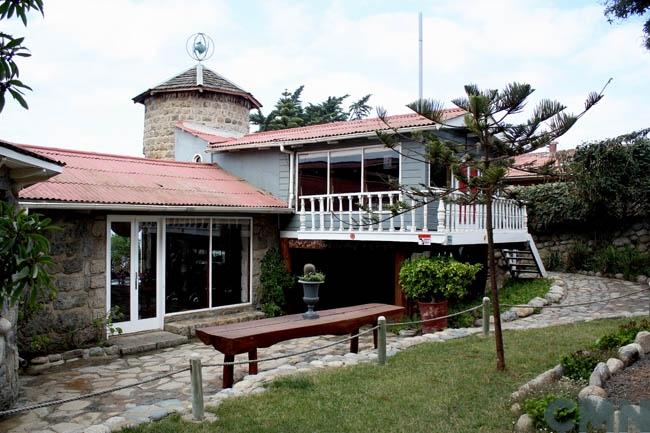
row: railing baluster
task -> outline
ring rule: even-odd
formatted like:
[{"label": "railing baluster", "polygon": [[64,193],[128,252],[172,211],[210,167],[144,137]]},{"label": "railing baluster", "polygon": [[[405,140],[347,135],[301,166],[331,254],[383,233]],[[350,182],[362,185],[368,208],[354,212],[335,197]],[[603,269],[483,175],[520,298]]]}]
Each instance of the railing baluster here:
[{"label": "railing baluster", "polygon": [[400,203],[399,222],[399,230],[403,232],[406,231],[406,227],[404,224],[404,208],[403,210],[401,206],[402,200],[402,194],[401,194],[396,198],[398,199]]},{"label": "railing baluster", "polygon": [[415,199],[411,199],[411,227],[410,232],[415,232],[417,227],[416,226],[416,206],[417,204]]},{"label": "railing baluster", "polygon": [[422,231],[424,232],[428,232],[428,206],[429,204],[425,197],[424,199],[423,208],[423,224]]},{"label": "railing baluster", "polygon": [[343,201],[342,196],[337,196],[338,201],[339,205],[339,231],[343,231],[344,230],[343,213]]},{"label": "railing baluster", "polygon": [[395,231],[394,224],[394,217],[392,214],[393,205],[394,205],[393,199],[393,195],[394,194],[390,193],[388,194],[389,198],[389,205],[391,214],[389,220],[388,218],[389,228],[389,232],[393,232]]},{"label": "railing baluster", "polygon": [[384,209],[384,205],[382,202],[384,198],[384,194],[380,193],[376,195],[378,200],[377,205],[377,215],[379,215],[379,219],[377,222],[377,230],[381,232],[385,231],[384,230],[384,214],[383,216]]},{"label": "railing baluster", "polygon": [[363,204],[363,196],[361,195],[357,195],[357,197],[359,201],[358,220],[359,220],[358,225],[358,229],[359,231],[363,231],[363,212],[364,212],[362,208]]},{"label": "railing baluster", "polygon": [[311,217],[311,231],[315,231],[315,199],[316,198],[312,197],[310,199],[311,209],[310,207]]},{"label": "railing baluster", "polygon": [[352,206],[352,196],[350,195],[347,196],[348,200],[348,215],[349,231],[353,231],[353,225]]},{"label": "railing baluster", "polygon": [[320,225],[319,229],[320,231],[324,231],[326,230],[325,221],[325,206],[324,208],[325,202],[324,197],[320,197],[319,200],[319,220]]},{"label": "railing baluster", "polygon": [[444,232],[445,230],[445,219],[446,221],[445,205],[444,201],[442,197],[440,197],[439,200],[438,204],[437,217],[437,231],[440,232]]},{"label": "railing baluster", "polygon": [[368,208],[367,215],[368,223],[367,230],[372,232],[373,230],[374,232],[373,215],[374,217],[373,208],[373,202],[372,198],[373,198],[371,194],[368,194],[367,199],[368,199],[367,210]]},{"label": "railing baluster", "polygon": [[299,217],[300,223],[300,231],[304,232],[306,230],[305,221],[305,202],[304,198],[300,198],[300,213]]}]

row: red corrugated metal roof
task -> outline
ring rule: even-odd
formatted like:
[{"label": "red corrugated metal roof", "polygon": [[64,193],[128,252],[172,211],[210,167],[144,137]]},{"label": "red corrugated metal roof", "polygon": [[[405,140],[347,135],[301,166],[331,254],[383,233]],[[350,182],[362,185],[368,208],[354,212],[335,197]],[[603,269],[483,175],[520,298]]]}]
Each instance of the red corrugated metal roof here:
[{"label": "red corrugated metal roof", "polygon": [[215,134],[199,130],[190,123],[185,121],[181,121],[176,124],[176,126],[184,131],[209,143],[209,144],[213,144],[226,142],[235,139],[232,137],[228,137]]},{"label": "red corrugated metal roof", "polygon": [[[385,122],[378,118],[370,118],[353,121],[343,121],[281,130],[267,131],[256,133],[248,134],[240,138],[222,142],[213,141],[208,137],[207,141],[211,144],[211,148],[216,150],[237,149],[266,144],[276,144],[306,140],[317,139],[341,138],[345,136],[367,133],[372,133],[376,131],[389,129]],[[408,114],[388,116],[386,120],[391,127],[399,129],[435,125],[432,121],[415,113]],[[446,110],[445,120],[463,115],[465,111],[458,108]]]},{"label": "red corrugated metal roof", "polygon": [[252,208],[287,208],[286,203],[213,165],[156,160],[133,157],[33,146],[21,146],[25,149],[65,163],[64,172],[46,181],[21,190],[20,200],[34,200],[64,202],[110,204],[134,204],[141,205],[235,207]]}]

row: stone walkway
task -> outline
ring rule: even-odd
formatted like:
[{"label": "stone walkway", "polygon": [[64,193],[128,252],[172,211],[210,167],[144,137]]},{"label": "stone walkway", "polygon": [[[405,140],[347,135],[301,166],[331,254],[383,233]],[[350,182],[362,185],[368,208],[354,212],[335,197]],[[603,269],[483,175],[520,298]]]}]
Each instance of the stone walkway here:
[{"label": "stone walkway", "polygon": [[[175,376],[91,399],[77,401],[14,416],[0,421],[0,432],[7,433],[29,432],[57,433],[72,432],[102,433],[162,417],[175,410],[186,411],[189,405],[190,383],[189,372],[184,372]],[[16,407],[50,400],[67,398],[110,387],[132,383],[159,374],[188,366],[190,354],[198,352],[204,364],[223,362],[223,355],[197,341],[179,346],[152,353],[121,358],[106,364],[89,366],[56,372],[48,372],[38,376],[22,376],[21,381],[22,395]],[[376,354],[372,348],[372,337],[370,333],[360,338],[358,355],[347,353],[347,344],[338,345],[320,352],[260,364],[260,381],[247,375],[247,366],[235,366],[235,380],[247,379],[237,383],[232,390],[221,390],[221,368],[211,367],[203,369],[204,392],[206,396],[206,404],[212,404],[229,395],[263,391],[261,379],[298,371],[306,371],[318,368],[343,366],[376,359]],[[646,292],[635,296],[592,306],[555,309],[544,309],[542,313],[504,324],[504,329],[518,329],[540,327],[614,316],[648,315],[650,295]],[[631,282],[570,274],[552,274],[564,281],[568,293],[561,304],[571,304],[612,297],[640,290],[645,287]],[[409,346],[429,341],[442,341],[480,332],[479,328],[446,330],[438,333],[408,338],[398,338],[389,333],[389,355]],[[294,352],[326,344],[342,337],[325,336],[292,340],[259,350],[260,358]],[[247,355],[241,355],[236,360],[245,360]]]}]

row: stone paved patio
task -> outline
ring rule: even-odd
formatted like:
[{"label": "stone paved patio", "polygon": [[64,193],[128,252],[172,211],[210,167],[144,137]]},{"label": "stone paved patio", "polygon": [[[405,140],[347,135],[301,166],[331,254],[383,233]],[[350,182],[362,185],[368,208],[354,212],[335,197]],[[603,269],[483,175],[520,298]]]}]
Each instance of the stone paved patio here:
[{"label": "stone paved patio", "polygon": [[[9,433],[28,432],[60,433],[69,432],[106,432],[148,420],[161,418],[173,410],[185,410],[189,405],[190,384],[189,372],[92,399],[76,401],[56,407],[44,408],[0,420],[0,431]],[[204,364],[222,362],[223,355],[197,341],[179,346],[152,353],[121,358],[109,363],[21,378],[22,394],[17,406],[76,396],[109,387],[132,383],[154,375],[186,367],[191,353],[199,353]],[[542,313],[504,324],[504,329],[520,329],[547,326],[607,317],[647,315],[650,300],[648,292],[605,304],[559,309],[545,309]],[[320,352],[260,364],[261,376],[268,376],[310,369],[349,365],[375,358],[371,334],[359,338],[360,355],[347,354],[347,344],[332,347]],[[570,274],[553,274],[563,279],[569,292],[561,304],[570,304],[618,296],[640,290],[645,287],[631,282]],[[249,392],[262,392],[260,382],[245,380],[236,385],[234,389],[220,392],[221,368],[211,367],[203,370],[204,390],[207,404],[215,403],[229,394],[237,394],[247,387]],[[430,341],[442,341],[480,332],[478,328],[451,330],[410,338],[398,338],[389,333],[389,354],[415,344]],[[325,344],[342,337],[325,336],[292,340],[259,351],[260,358],[294,352]],[[245,378],[247,366],[235,366],[235,381]],[[247,356],[241,355],[236,360],[244,360]]]}]

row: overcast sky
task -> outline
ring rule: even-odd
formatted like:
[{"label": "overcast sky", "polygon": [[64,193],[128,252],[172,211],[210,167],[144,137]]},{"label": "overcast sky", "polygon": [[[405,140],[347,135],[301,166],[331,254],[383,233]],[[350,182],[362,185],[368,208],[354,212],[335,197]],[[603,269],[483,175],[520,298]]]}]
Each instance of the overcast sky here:
[{"label": "overcast sky", "polygon": [[409,111],[403,106],[417,97],[417,11],[424,14],[424,96],[447,101],[462,94],[464,83],[475,83],[482,87],[500,87],[511,80],[527,82],[537,89],[535,96],[556,99],[579,112],[588,92],[600,89],[610,77],[614,78],[603,100],[560,140],[560,148],[574,147],[583,141],[607,137],[650,126],[650,53],[642,48],[640,19],[613,25],[607,24],[600,1],[545,1],[539,0],[331,1],[121,0],[45,0],[45,17],[32,15],[26,29],[17,21],[2,24],[2,31],[25,36],[34,57],[20,60],[21,79],[35,89],[26,96],[31,109],[24,110],[11,100],[0,116],[0,137],[15,142],[135,155],[142,153],[143,105],[133,103],[130,98],[194,65],[184,49],[189,34],[202,31],[215,39],[215,53],[205,65],[240,85],[262,102],[264,113],[270,110],[283,89],[305,85],[303,100],[314,103],[330,95],[351,94],[349,101],[372,92],[371,105],[386,107],[392,115]]}]

